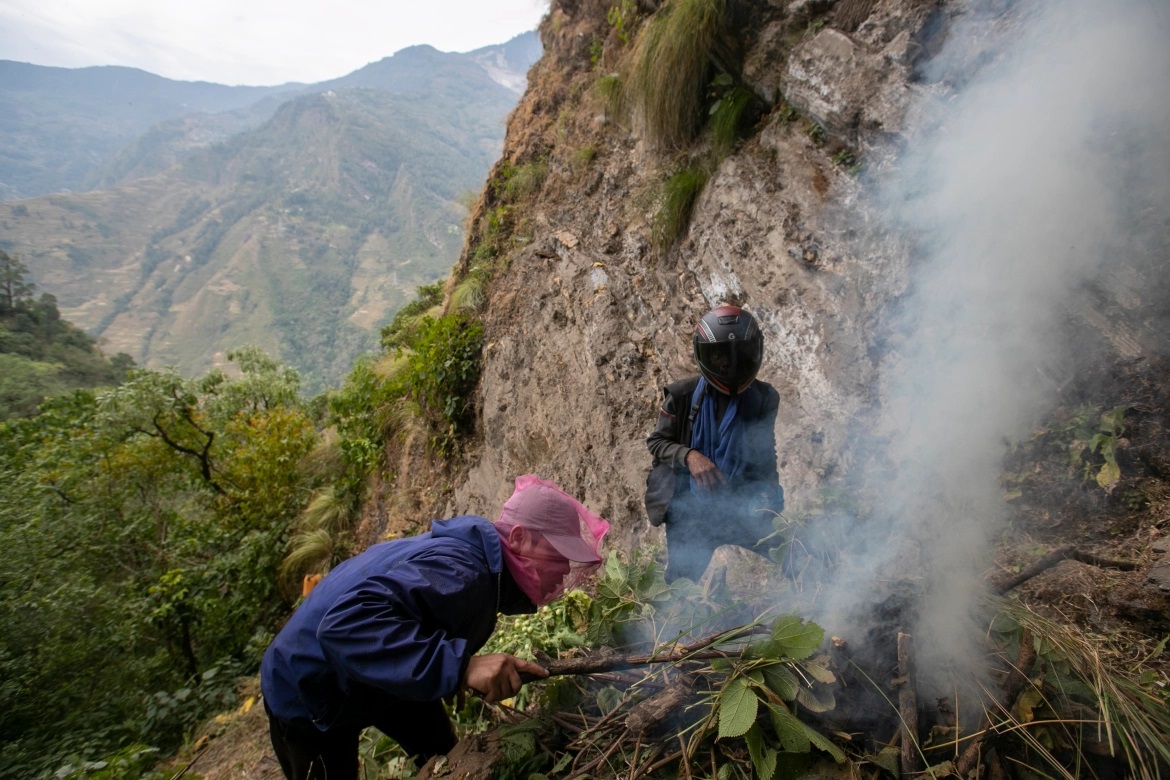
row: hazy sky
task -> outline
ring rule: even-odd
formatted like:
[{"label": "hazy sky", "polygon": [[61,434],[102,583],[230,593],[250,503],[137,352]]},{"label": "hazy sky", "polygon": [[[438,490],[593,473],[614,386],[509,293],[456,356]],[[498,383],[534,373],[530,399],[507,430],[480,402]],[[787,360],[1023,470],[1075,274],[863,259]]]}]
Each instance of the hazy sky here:
[{"label": "hazy sky", "polygon": [[269,85],[291,81],[314,82],[338,77],[414,44],[429,44],[443,51],[464,51],[502,42],[535,27],[547,8],[548,0],[199,0],[190,3],[171,0],[0,0],[0,58],[52,66],[126,65],[180,80],[203,80],[227,84]]}]

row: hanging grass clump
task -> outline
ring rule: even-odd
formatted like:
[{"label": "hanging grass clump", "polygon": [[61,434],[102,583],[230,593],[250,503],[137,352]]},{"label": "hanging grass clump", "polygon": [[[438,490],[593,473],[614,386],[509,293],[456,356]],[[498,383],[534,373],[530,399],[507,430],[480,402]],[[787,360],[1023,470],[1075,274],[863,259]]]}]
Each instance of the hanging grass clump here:
[{"label": "hanging grass clump", "polygon": [[692,139],[700,126],[702,105],[712,56],[725,23],[728,0],[675,0],[666,5],[644,26],[635,46],[628,92],[635,126],[653,146],[667,149],[680,147]]}]

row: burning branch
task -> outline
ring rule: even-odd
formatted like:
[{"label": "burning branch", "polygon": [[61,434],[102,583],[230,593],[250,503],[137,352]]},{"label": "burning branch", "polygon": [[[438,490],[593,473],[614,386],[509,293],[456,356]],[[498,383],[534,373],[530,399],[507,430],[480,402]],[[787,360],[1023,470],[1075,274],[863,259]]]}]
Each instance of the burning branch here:
[{"label": "burning branch", "polygon": [[[620,654],[611,652],[574,658],[544,660],[540,661],[550,676],[587,675],[615,671],[656,664],[669,664],[674,665],[687,661],[700,661],[724,658],[739,658],[742,650],[728,651],[710,649],[720,644],[761,633],[767,633],[767,629],[756,625],[747,625],[733,628],[707,637],[689,645],[676,645],[668,651],[648,654]],[[539,679],[531,675],[522,674],[522,678],[526,683]]]}]

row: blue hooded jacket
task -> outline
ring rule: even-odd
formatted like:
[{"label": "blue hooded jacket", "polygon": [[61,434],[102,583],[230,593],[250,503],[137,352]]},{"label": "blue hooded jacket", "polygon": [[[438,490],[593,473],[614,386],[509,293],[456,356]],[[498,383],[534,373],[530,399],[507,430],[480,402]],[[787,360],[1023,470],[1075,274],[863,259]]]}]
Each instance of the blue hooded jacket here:
[{"label": "blue hooded jacket", "polygon": [[504,567],[499,534],[488,520],[472,515],[434,522],[432,532],[378,544],[337,566],[315,587],[267,649],[261,667],[261,689],[269,711],[284,722],[321,729],[370,726],[370,715],[398,702],[438,700],[458,691],[470,659],[486,642],[495,628],[497,613],[516,614],[535,610]]}]

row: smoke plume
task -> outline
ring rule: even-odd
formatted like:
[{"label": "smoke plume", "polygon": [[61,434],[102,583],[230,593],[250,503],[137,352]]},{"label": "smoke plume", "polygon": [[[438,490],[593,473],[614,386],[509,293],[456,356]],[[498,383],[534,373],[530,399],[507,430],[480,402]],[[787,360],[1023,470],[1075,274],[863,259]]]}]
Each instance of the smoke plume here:
[{"label": "smoke plume", "polygon": [[1036,427],[1066,377],[1075,374],[1080,345],[1069,342],[1063,324],[1089,303],[1086,286],[1116,290],[1123,271],[1154,288],[1150,274],[1165,275],[1170,149],[1170,4],[1160,0],[1047,0],[998,11],[975,3],[953,22],[943,49],[920,71],[925,91],[934,97],[921,115],[928,117],[898,163],[899,173],[877,184],[888,231],[899,231],[913,247],[913,279],[882,362],[881,408],[869,462],[878,464],[866,477],[872,512],[860,528],[853,528],[831,586],[817,598],[827,628],[856,633],[858,617],[875,606],[865,596],[880,592],[875,583],[921,577],[915,630],[921,660],[935,670],[976,668],[968,654],[979,647],[976,605],[1004,519],[1004,502],[998,482],[1006,439],[1016,439]]}]

